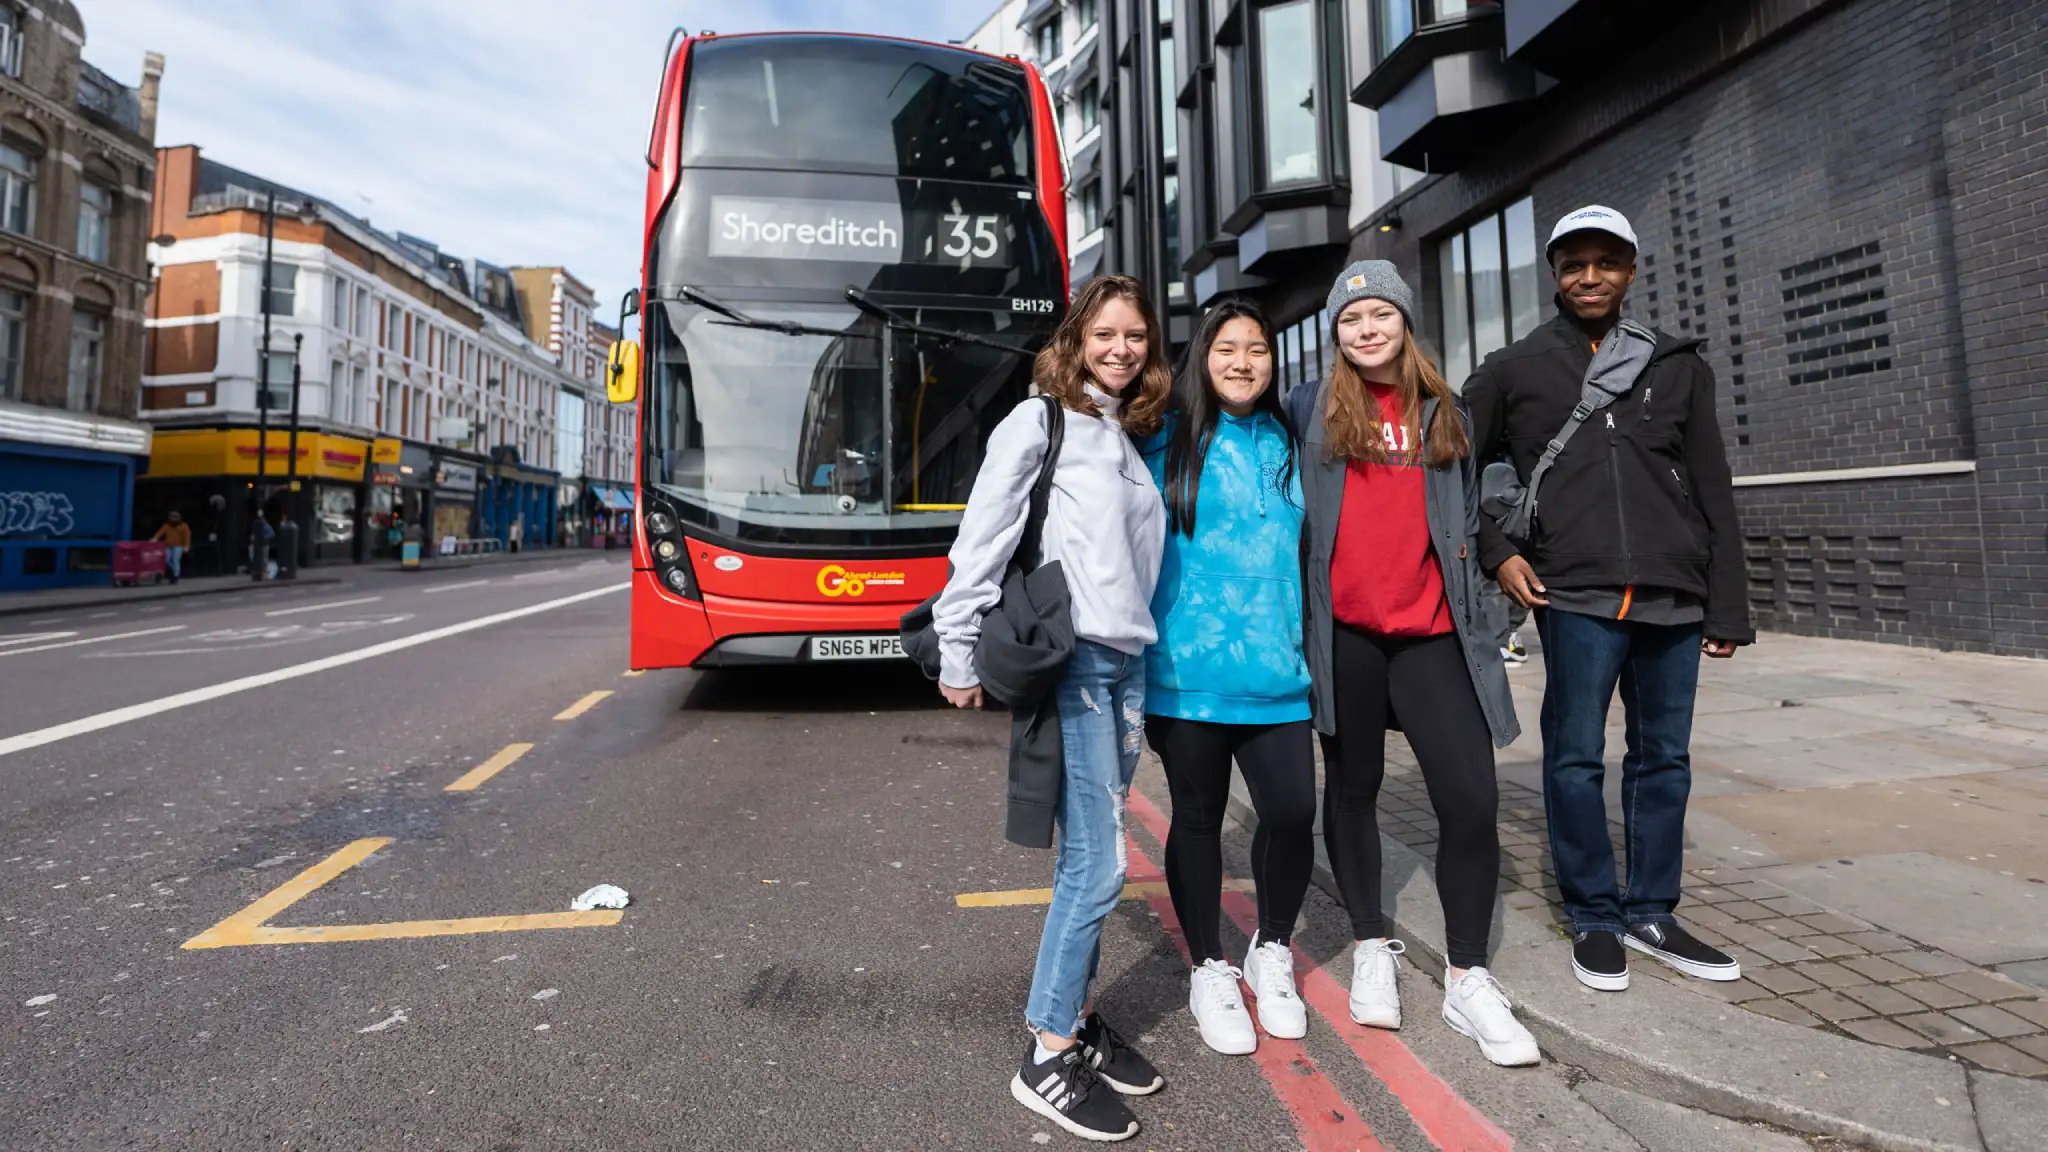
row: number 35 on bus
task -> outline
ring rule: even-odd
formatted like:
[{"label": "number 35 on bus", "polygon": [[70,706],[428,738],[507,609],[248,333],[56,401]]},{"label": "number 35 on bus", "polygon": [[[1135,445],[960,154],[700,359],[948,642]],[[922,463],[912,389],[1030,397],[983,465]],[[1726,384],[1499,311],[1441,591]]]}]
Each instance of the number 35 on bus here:
[{"label": "number 35 on bus", "polygon": [[992,428],[1028,394],[1032,362],[1066,310],[1065,167],[1047,89],[1031,65],[955,47],[854,35],[774,34],[688,37],[679,32],[669,46],[650,132],[641,288],[628,294],[620,315],[640,314],[640,336],[615,344],[608,362],[608,398],[639,405],[630,664],[635,668],[706,667],[896,658],[898,618],[944,584],[947,555]]}]

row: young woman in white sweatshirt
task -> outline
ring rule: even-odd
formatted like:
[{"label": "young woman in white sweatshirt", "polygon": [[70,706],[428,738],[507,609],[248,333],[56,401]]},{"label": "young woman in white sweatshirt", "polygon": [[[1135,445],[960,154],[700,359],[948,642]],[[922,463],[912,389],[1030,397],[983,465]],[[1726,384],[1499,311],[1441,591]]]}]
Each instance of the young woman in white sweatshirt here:
[{"label": "young woman in white sweatshirt", "polygon": [[[1140,283],[1126,276],[1104,276],[1088,282],[1035,365],[1034,384],[1064,408],[1063,444],[1056,463],[1041,547],[1042,561],[1060,561],[1068,587],[1077,646],[1056,693],[1064,762],[1055,881],[1025,1016],[1033,1033],[1010,1091],[1019,1102],[1076,1135],[1097,1140],[1124,1140],[1138,1131],[1138,1122],[1116,1094],[1145,1095],[1164,1085],[1157,1071],[1094,1012],[1090,1001],[1102,925],[1120,897],[1125,873],[1124,805],[1142,745],[1145,683],[1143,652],[1156,637],[1150,606],[1166,537],[1162,497],[1132,439],[1158,430],[1171,388],[1162,329]],[[992,433],[950,557],[953,574],[933,610],[941,657],[940,691],[959,708],[978,708],[983,698],[972,658],[983,618],[999,602],[1001,577],[1024,532],[1030,493],[1048,448],[1047,408],[1037,397],[1018,406]]]}]

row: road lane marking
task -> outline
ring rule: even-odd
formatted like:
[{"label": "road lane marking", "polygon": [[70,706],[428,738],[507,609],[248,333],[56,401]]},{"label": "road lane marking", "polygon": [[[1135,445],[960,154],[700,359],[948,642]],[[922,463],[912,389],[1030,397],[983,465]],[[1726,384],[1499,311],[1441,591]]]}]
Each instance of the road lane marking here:
[{"label": "road lane marking", "polygon": [[476,579],[447,584],[438,585],[422,589],[422,594],[435,594],[447,591],[480,586],[489,582],[483,579]]},{"label": "road lane marking", "polygon": [[111,617],[119,613],[115,611],[109,611],[90,614],[85,618],[90,619],[97,619]]},{"label": "road lane marking", "polygon": [[505,768],[509,766],[534,747],[533,743],[512,743],[444,788],[444,792],[473,791]]},{"label": "road lane marking", "polygon": [[8,647],[41,641],[57,640],[77,635],[77,631],[58,631],[56,632],[26,633],[0,637],[0,647]]},{"label": "road lane marking", "polygon": [[613,690],[598,690],[589,693],[553,718],[558,721],[571,720],[579,717],[607,697],[613,694]]},{"label": "road lane marking", "polygon": [[0,652],[0,657],[6,657],[86,645],[90,645],[184,630],[185,625],[168,626],[76,640],[71,640],[28,647],[10,648]]},{"label": "road lane marking", "polygon": [[624,919],[622,910],[555,913],[290,928],[269,927],[268,921],[392,842],[389,836],[356,840],[180,946],[187,951],[253,945],[318,943],[410,938],[613,925]]},{"label": "road lane marking", "polygon": [[[1051,888],[966,893],[955,896],[956,906],[964,908],[1010,907],[1050,904],[1053,892]],[[1169,893],[1163,881],[1153,882],[1126,883],[1119,898],[1123,900],[1146,899]],[[1233,879],[1226,882],[1226,887],[1236,891],[1254,891],[1255,887],[1251,881]]]},{"label": "road lane marking", "polygon": [[[1296,948],[1295,963],[1301,996],[1402,1104],[1419,1130],[1440,1148],[1493,1152],[1512,1150],[1513,1139],[1434,1073],[1393,1033],[1356,1024],[1349,1016],[1348,991],[1327,971]],[[1163,844],[1170,829],[1169,819],[1147,798],[1134,789],[1128,795],[1127,810]],[[1222,909],[1248,937],[1258,928],[1256,907],[1245,895],[1227,890],[1222,899]]]},{"label": "road lane marking", "polygon": [[366,604],[381,600],[382,596],[370,596],[274,610],[263,613],[267,617],[272,617]]},{"label": "road lane marking", "polygon": [[[1324,1074],[1300,1041],[1263,1036],[1250,1057],[1263,1073],[1276,1100],[1289,1112],[1304,1152],[1385,1152],[1382,1146],[1361,1114],[1346,1101],[1337,1085]],[[1192,964],[1191,952],[1160,872],[1135,842],[1127,842],[1127,874],[1142,884],[1160,889],[1160,894],[1146,897],[1151,908],[1186,963]],[[1134,804],[1139,798],[1134,790],[1129,797]]]},{"label": "road lane marking", "polygon": [[545,612],[629,589],[630,582],[619,583],[463,622],[269,672],[252,675],[116,709],[0,740],[0,757],[178,709],[378,657],[494,625]]},{"label": "road lane marking", "polygon": [[643,676],[646,670],[628,670],[621,675],[628,678]]}]

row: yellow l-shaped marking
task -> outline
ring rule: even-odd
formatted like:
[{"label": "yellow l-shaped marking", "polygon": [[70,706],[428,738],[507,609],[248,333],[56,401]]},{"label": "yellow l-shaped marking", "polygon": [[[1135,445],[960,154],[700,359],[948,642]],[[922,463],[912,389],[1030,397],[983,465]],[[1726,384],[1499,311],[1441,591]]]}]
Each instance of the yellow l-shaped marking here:
[{"label": "yellow l-shaped marking", "polygon": [[613,925],[623,920],[623,910],[606,910],[364,924],[286,928],[269,926],[265,923],[392,842],[388,837],[362,839],[351,843],[181,946],[188,950],[267,944],[291,944],[392,939]]}]

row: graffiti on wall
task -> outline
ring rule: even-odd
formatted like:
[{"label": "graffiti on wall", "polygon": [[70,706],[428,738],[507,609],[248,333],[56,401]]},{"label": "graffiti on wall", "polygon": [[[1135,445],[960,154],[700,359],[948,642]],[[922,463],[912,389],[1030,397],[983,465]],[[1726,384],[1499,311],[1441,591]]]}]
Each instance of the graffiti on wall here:
[{"label": "graffiti on wall", "polygon": [[69,496],[63,492],[14,490],[0,492],[0,535],[30,535],[60,537],[70,534],[74,526],[73,505]]}]

